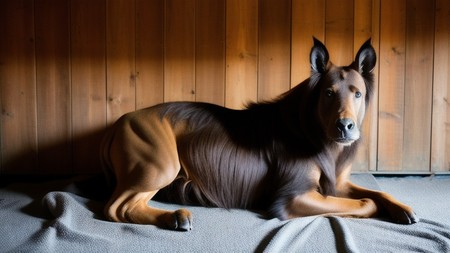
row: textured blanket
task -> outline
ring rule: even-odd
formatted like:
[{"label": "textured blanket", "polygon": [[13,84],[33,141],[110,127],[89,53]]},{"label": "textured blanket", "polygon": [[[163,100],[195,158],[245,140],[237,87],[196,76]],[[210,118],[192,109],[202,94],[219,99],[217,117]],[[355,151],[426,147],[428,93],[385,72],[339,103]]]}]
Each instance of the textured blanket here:
[{"label": "textured blanket", "polygon": [[[149,225],[114,223],[105,220],[102,214],[104,202],[98,193],[103,189],[102,184],[89,181],[72,180],[64,182],[12,184],[0,189],[0,252],[7,252],[450,252],[450,177],[374,178],[371,174],[352,175],[353,182],[366,187],[385,190],[414,208],[422,221],[412,225],[400,225],[377,219],[355,219],[332,217],[310,217],[281,221],[277,219],[267,219],[258,213],[242,210],[228,210],[217,208],[189,207],[194,216],[194,229],[189,232],[168,231]],[[150,201],[153,206],[171,209],[177,209],[178,205]]]}]

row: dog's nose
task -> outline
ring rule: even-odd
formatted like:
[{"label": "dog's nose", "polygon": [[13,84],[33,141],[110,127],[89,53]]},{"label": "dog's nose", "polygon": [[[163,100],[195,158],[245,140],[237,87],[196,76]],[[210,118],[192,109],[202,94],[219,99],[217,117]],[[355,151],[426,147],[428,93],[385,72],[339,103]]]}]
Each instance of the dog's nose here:
[{"label": "dog's nose", "polygon": [[343,119],[338,119],[336,122],[336,126],[339,131],[343,133],[346,133],[351,131],[354,129],[355,125],[354,121],[348,118],[341,118]]}]

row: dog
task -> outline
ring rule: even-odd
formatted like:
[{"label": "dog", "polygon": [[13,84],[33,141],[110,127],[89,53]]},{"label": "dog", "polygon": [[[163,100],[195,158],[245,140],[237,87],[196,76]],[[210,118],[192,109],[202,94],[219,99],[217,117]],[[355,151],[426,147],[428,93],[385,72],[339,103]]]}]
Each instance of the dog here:
[{"label": "dog", "polygon": [[212,104],[196,102],[179,102],[165,103],[126,114],[116,121],[106,134],[101,146],[101,157],[104,168],[115,176],[115,188],[105,208],[105,214],[111,221],[155,225],[162,228],[184,231],[192,230],[192,213],[184,208],[173,211],[154,208],[147,204],[157,194],[177,203],[216,207],[262,210],[270,217],[276,217],[282,220],[315,215],[365,218],[385,216],[395,223],[412,224],[419,220],[410,206],[401,203],[386,193],[362,188],[350,182],[351,164],[361,140],[361,125],[374,89],[373,72],[376,62],[376,54],[369,40],[363,44],[357,53],[354,61],[348,66],[336,66],[329,59],[329,54],[323,43],[313,37],[314,44],[310,52],[311,77],[272,101],[249,104],[244,110],[234,110]]}]

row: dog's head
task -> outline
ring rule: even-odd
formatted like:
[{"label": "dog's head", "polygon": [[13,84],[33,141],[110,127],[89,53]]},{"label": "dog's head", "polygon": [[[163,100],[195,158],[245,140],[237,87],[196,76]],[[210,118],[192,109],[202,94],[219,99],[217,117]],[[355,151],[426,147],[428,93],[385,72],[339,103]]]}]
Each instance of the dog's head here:
[{"label": "dog's head", "polygon": [[376,55],[374,50],[370,43],[370,39],[363,44],[356,55],[354,62],[348,66],[343,67],[332,64],[329,60],[329,55],[325,46],[318,40],[314,38],[314,45],[311,51],[310,58],[312,72],[310,84],[319,92],[317,111],[317,116],[324,131],[328,139],[342,145],[349,145],[360,138],[361,125],[365,114],[366,108],[369,102],[373,88],[373,72],[376,62]]}]

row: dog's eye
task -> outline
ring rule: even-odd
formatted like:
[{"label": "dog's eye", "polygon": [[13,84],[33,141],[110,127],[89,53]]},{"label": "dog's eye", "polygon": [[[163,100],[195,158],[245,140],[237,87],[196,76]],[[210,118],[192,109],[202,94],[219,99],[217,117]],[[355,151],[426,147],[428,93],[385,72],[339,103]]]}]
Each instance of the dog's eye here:
[{"label": "dog's eye", "polygon": [[355,97],[358,98],[360,98],[362,95],[362,93],[358,91],[355,92]]},{"label": "dog's eye", "polygon": [[332,97],[334,95],[334,91],[331,89],[327,89],[325,92],[326,96],[328,97]]}]

